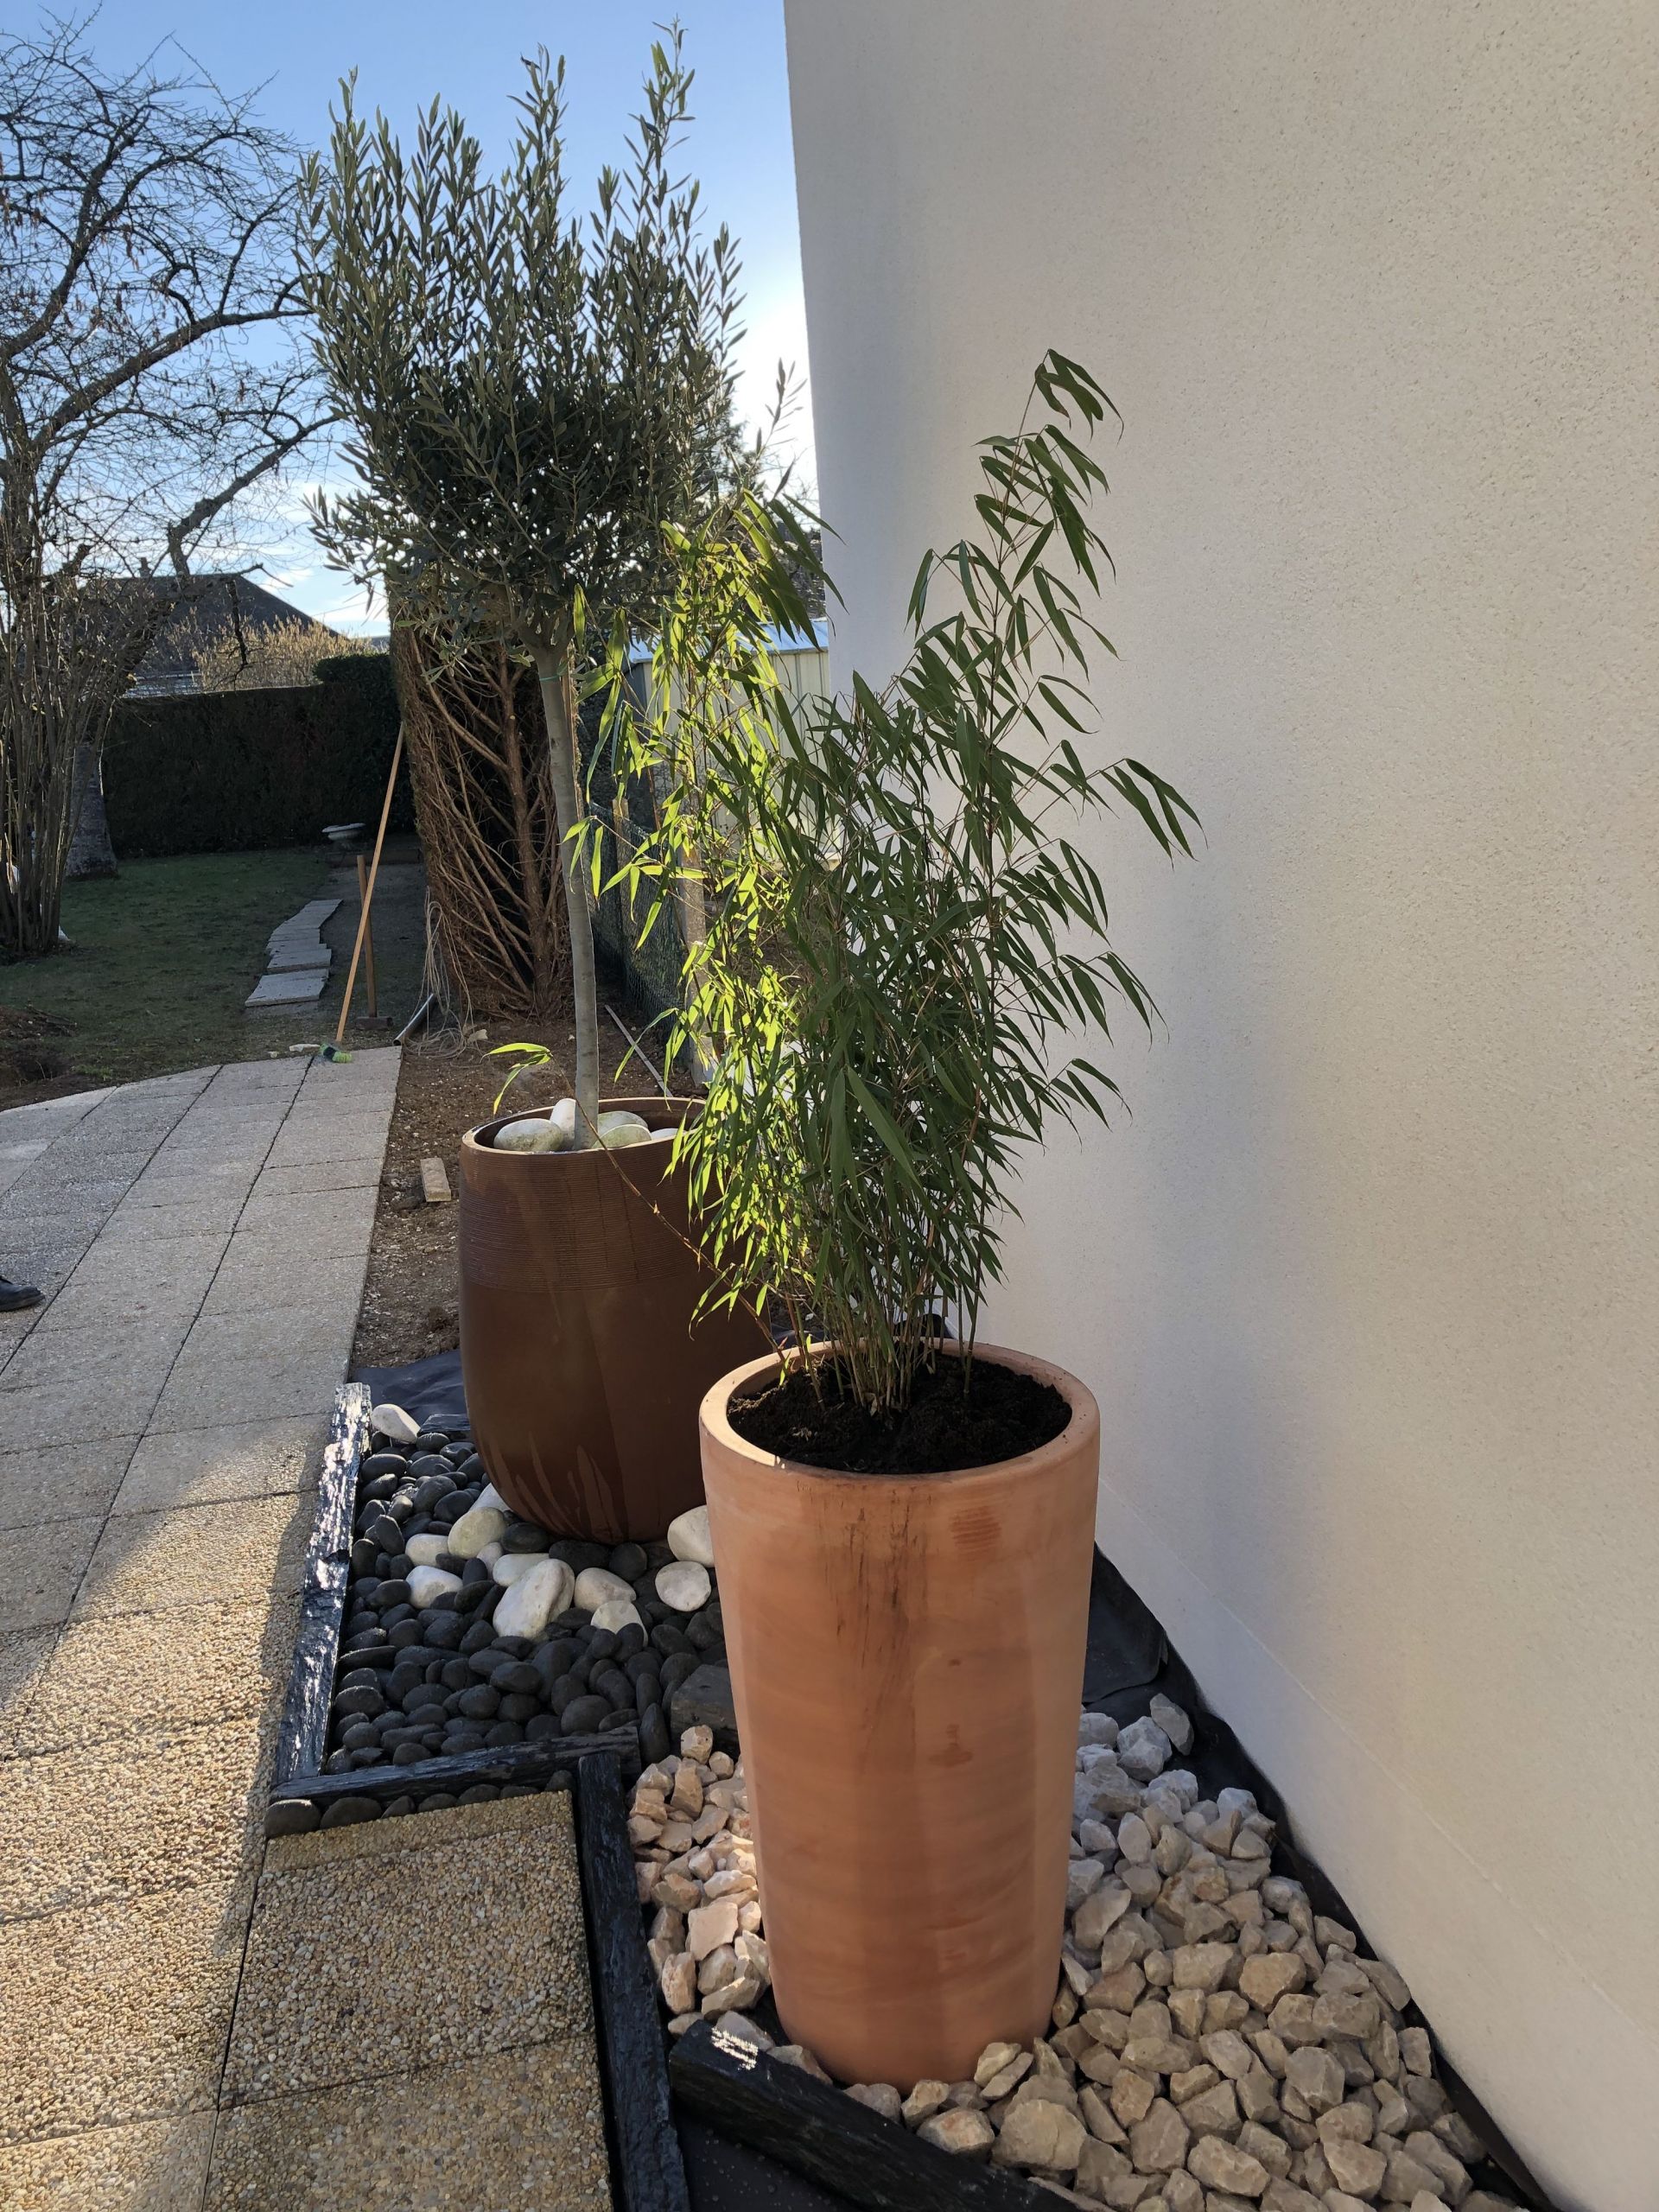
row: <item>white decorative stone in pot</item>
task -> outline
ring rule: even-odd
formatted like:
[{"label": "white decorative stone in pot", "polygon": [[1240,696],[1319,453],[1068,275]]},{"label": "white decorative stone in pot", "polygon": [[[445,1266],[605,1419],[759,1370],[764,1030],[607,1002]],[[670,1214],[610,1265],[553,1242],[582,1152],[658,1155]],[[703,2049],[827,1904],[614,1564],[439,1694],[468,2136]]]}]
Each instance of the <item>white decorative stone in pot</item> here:
[{"label": "white decorative stone in pot", "polygon": [[492,1483],[486,1483],[474,1503],[474,1510],[488,1509],[508,1512],[512,1510],[506,1499]]},{"label": "white decorative stone in pot", "polygon": [[693,1561],[712,1570],[715,1564],[707,1504],[693,1508],[672,1519],[666,1531],[666,1541],[677,1560]]},{"label": "white decorative stone in pot", "polygon": [[491,1563],[493,1578],[496,1584],[505,1588],[510,1588],[549,1557],[549,1554],[516,1553],[502,1553]]},{"label": "white decorative stone in pot", "polygon": [[606,1568],[591,1567],[582,1571],[575,1579],[575,1604],[579,1609],[591,1612],[604,1604],[615,1599],[632,1602],[634,1595],[632,1586],[620,1576]]},{"label": "white decorative stone in pot", "polygon": [[505,1547],[499,1540],[493,1539],[481,1547],[474,1555],[482,1565],[493,1571],[496,1564],[503,1556]]},{"label": "white decorative stone in pot", "polygon": [[594,1628],[617,1632],[629,1626],[644,1627],[644,1623],[632,1599],[612,1599],[593,1610],[592,1624]]},{"label": "white decorative stone in pot", "polygon": [[659,1569],[654,1581],[658,1597],[673,1610],[683,1613],[693,1613],[708,1601],[712,1589],[708,1569],[697,1561],[677,1560]]},{"label": "white decorative stone in pot", "polygon": [[570,1147],[570,1135],[545,1116],[522,1117],[498,1129],[493,1141],[493,1149],[528,1154],[560,1153]]},{"label": "white decorative stone in pot", "polygon": [[652,1133],[643,1118],[629,1111],[616,1110],[600,1113],[597,1120],[596,1130],[598,1143],[605,1148],[621,1148],[648,1141]]},{"label": "white decorative stone in pot", "polygon": [[421,1432],[419,1424],[402,1408],[389,1402],[372,1407],[370,1415],[370,1426],[373,1432],[395,1446],[406,1446],[413,1443]]},{"label": "white decorative stone in pot", "polygon": [[564,1097],[555,1103],[549,1117],[551,1123],[563,1133],[567,1146],[574,1143],[576,1117],[576,1105],[574,1097]]},{"label": "white decorative stone in pot", "polygon": [[497,1636],[540,1637],[551,1619],[567,1609],[572,1594],[573,1577],[566,1562],[549,1556],[536,1560],[531,1570],[506,1589],[496,1607],[492,1621]]},{"label": "white decorative stone in pot", "polygon": [[502,1539],[508,1525],[508,1515],[498,1510],[477,1504],[458,1518],[450,1529],[448,1547],[452,1554],[464,1558],[477,1556],[489,1544]]},{"label": "white decorative stone in pot", "polygon": [[411,1603],[418,1611],[430,1605],[439,1597],[460,1590],[461,1579],[454,1573],[427,1565],[416,1565],[410,1569],[408,1578]]}]

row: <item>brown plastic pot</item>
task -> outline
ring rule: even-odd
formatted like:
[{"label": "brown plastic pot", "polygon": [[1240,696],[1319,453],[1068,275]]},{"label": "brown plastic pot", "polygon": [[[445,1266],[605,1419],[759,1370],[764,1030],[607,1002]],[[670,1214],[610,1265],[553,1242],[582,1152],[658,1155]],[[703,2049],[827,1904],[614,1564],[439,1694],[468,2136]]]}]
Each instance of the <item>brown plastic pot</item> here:
[{"label": "brown plastic pot", "polygon": [[1038,1376],[1066,1397],[1072,1416],[1062,1434],[1039,1450],[1001,1464],[931,1476],[849,1475],[781,1460],[740,1438],[727,1418],[728,1403],[775,1376],[775,1357],[724,1377],[703,1401],[700,1416],[704,1478],[760,1871],[773,1992],[785,2030],[838,2077],[912,2087],[918,2079],[963,2080],[994,2039],[1028,2044],[1048,2027],[1062,1939],[1077,1718],[1084,1670],[1098,1456],[1098,1411],[1089,1390],[1063,1370],[1014,1351],[981,1345],[975,1357]]},{"label": "brown plastic pot", "polygon": [[[512,1114],[487,1122],[463,1137],[461,1159],[460,1310],[463,1379],[473,1435],[492,1480],[517,1511],[560,1535],[613,1543],[660,1538],[671,1518],[702,1502],[696,1420],[699,1402],[716,1376],[765,1344],[760,1325],[746,1313],[711,1314],[692,1328],[692,1313],[710,1278],[691,1237],[686,1169],[668,1166],[668,1143],[549,1154],[496,1153],[486,1141]],[[683,1117],[688,1101],[607,1099],[605,1109],[633,1109],[658,1127]]]}]

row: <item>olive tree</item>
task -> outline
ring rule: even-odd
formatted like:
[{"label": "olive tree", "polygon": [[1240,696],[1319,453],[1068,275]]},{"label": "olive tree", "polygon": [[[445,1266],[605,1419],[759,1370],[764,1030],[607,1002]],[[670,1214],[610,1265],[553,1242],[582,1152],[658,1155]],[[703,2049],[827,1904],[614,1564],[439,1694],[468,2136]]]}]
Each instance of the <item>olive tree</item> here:
[{"label": "olive tree", "polygon": [[396,617],[502,636],[534,664],[545,713],[561,844],[575,1017],[576,1142],[591,1143],[598,1115],[599,1046],[591,914],[577,855],[582,824],[576,719],[599,642],[632,618],[645,623],[664,574],[665,529],[694,518],[742,466],[732,397],[737,260],[724,228],[704,244],[696,186],[673,175],[692,81],[677,33],[652,55],[624,171],[606,168],[586,216],[569,207],[563,157],[563,63],[529,58],[512,162],[499,176],[485,174],[480,145],[459,116],[433,102],[407,154],[383,116],[365,124],[347,79],[327,158],[305,174],[307,289],[322,370],[347,423],[355,487],[317,504],[319,536],[360,578],[385,580]]}]

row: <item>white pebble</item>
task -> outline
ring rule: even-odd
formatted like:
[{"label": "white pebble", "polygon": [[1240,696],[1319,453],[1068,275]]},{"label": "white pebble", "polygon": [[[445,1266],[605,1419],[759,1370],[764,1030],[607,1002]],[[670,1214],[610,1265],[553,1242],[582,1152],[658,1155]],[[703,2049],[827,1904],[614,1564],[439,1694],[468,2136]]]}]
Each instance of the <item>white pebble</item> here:
[{"label": "white pebble", "polygon": [[677,1561],[660,1569],[654,1580],[658,1597],[673,1610],[688,1614],[696,1611],[710,1597],[711,1583],[706,1567],[694,1561]]},{"label": "white pebble", "polygon": [[645,1626],[635,1605],[631,1599],[610,1599],[592,1611],[592,1624],[594,1628],[615,1632],[630,1626]]},{"label": "white pebble", "polygon": [[402,1408],[388,1402],[372,1408],[369,1424],[374,1432],[395,1445],[406,1446],[413,1443],[421,1432],[419,1424]]},{"label": "white pebble", "polygon": [[566,1609],[571,1599],[573,1580],[569,1567],[562,1560],[549,1557],[538,1560],[530,1571],[505,1590],[495,1610],[493,1624],[498,1636],[511,1635],[532,1638],[539,1637],[550,1619]]},{"label": "white pebble", "polygon": [[480,1554],[491,1542],[498,1542],[506,1531],[507,1514],[492,1508],[475,1506],[460,1516],[449,1529],[448,1548],[455,1557],[470,1558]]},{"label": "white pebble", "polygon": [[612,1600],[632,1601],[634,1594],[632,1585],[606,1568],[591,1567],[582,1571],[575,1579],[574,1602],[579,1609],[591,1612]]},{"label": "white pebble", "polygon": [[712,1568],[715,1566],[708,1506],[704,1504],[683,1513],[670,1522],[665,1535],[668,1544],[676,1559]]},{"label": "white pebble", "polygon": [[[497,1585],[509,1589],[550,1555],[547,1554],[502,1553],[490,1563],[493,1579]],[[486,1549],[496,1549],[493,1545]]]},{"label": "white pebble", "polygon": [[408,1578],[411,1603],[417,1611],[428,1607],[439,1597],[461,1589],[461,1578],[454,1573],[428,1565],[412,1567]]},{"label": "white pebble", "polygon": [[448,1548],[447,1535],[429,1533],[416,1535],[407,1539],[404,1548],[413,1565],[432,1567]]}]

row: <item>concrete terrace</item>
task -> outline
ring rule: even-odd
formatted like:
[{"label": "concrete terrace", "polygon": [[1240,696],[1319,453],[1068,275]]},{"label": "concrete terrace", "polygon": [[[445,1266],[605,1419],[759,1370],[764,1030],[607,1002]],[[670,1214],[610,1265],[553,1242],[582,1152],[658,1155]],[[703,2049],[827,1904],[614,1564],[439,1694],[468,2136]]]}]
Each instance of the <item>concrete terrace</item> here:
[{"label": "concrete terrace", "polygon": [[213,1068],[0,1114],[0,1271],[40,1282],[48,1302],[0,1323],[0,2201],[14,2212],[45,2208],[410,2207],[468,2202],[607,2202],[602,2133],[568,1798],[524,1799],[264,1845],[263,1799],[272,1731],[287,1679],[315,1476],[359,1304],[399,1056],[383,1049],[335,1066],[287,1059]]}]

